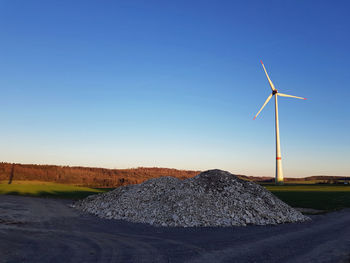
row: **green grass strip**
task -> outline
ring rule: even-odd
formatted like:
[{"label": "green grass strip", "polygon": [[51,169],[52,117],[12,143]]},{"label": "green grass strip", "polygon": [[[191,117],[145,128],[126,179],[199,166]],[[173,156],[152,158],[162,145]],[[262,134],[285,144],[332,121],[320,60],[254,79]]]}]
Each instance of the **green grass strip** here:
[{"label": "green grass strip", "polygon": [[78,199],[83,198],[89,195],[99,193],[107,191],[103,189],[97,189],[85,187],[80,187],[71,185],[67,185],[52,183],[40,182],[34,183],[36,182],[15,182],[11,185],[4,183],[0,184],[0,194],[22,195],[26,196],[47,197],[61,198],[74,199]]}]

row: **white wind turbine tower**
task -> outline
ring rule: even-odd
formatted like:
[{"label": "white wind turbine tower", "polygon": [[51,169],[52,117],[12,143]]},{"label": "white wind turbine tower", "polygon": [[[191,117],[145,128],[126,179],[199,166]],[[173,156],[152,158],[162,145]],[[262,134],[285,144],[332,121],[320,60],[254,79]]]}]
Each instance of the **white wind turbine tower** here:
[{"label": "white wind turbine tower", "polygon": [[255,116],[254,121],[255,119],[273,96],[275,96],[275,117],[276,139],[276,171],[275,180],[276,184],[283,184],[283,176],[282,163],[280,145],[279,129],[278,108],[278,104],[277,97],[279,96],[284,97],[288,97],[306,100],[306,98],[299,97],[285,94],[278,92],[268,75],[268,74],[262,61],[261,62],[264,70],[269,83],[272,90],[272,92],[267,99],[261,108]]}]

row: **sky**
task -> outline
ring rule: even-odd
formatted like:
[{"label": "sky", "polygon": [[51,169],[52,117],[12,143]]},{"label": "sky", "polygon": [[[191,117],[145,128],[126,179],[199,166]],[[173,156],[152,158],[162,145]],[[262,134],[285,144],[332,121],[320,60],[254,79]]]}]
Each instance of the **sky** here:
[{"label": "sky", "polygon": [[274,104],[272,99],[254,122],[253,118],[271,92],[260,63],[262,59],[276,88],[281,92],[307,98],[307,101],[288,98],[279,98],[280,132],[284,177],[300,177],[316,175],[350,175],[350,84],[350,21],[348,1],[146,1],[127,0],[123,1],[17,0],[0,0],[0,161],[9,162],[116,168],[149,167],[164,167],[195,170],[222,169],[233,173],[254,176],[275,176],[275,143]]}]

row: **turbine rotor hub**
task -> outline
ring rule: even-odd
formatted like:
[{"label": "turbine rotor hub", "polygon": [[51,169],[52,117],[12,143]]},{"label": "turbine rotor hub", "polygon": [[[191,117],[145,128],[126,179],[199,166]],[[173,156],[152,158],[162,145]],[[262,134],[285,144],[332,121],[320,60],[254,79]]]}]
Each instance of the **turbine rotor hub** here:
[{"label": "turbine rotor hub", "polygon": [[273,90],[272,93],[274,95],[279,92],[277,90]]}]

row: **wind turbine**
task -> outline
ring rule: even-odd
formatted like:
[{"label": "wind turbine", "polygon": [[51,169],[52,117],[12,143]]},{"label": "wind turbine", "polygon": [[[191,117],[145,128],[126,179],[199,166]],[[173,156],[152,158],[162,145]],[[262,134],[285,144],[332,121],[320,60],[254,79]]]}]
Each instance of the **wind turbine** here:
[{"label": "wind turbine", "polygon": [[306,98],[299,97],[285,94],[278,92],[271,80],[268,74],[262,61],[260,61],[261,63],[269,83],[272,90],[272,93],[270,94],[261,108],[255,116],[254,119],[255,120],[262,110],[274,95],[275,97],[275,118],[276,140],[276,171],[275,180],[276,184],[283,184],[283,176],[282,163],[280,145],[279,127],[278,110],[278,104],[277,97],[279,96],[284,97],[288,97],[306,100]]}]

